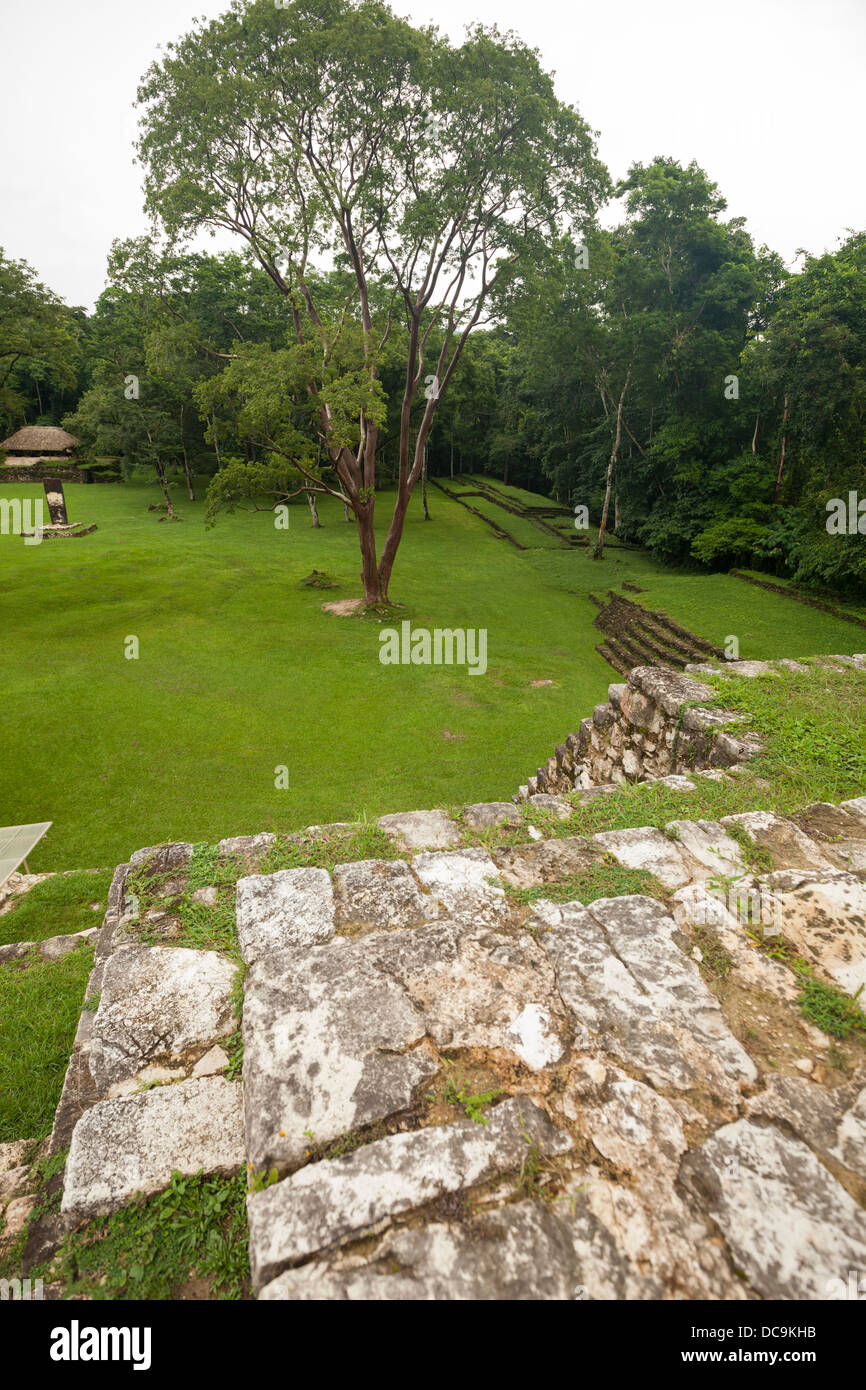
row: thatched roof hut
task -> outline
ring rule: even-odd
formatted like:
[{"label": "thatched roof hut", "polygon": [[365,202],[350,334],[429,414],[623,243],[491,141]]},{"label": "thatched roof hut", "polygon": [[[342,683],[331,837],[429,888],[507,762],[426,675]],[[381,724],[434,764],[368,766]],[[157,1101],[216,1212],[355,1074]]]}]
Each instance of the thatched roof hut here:
[{"label": "thatched roof hut", "polygon": [[61,428],[53,426],[24,426],[0,444],[0,449],[5,449],[9,455],[35,458],[56,457],[68,457],[78,445],[79,441],[69,433]]}]

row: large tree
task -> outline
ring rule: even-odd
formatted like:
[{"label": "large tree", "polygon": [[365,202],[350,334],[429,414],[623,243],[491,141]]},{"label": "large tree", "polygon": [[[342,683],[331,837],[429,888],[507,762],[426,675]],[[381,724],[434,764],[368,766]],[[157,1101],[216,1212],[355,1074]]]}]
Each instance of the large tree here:
[{"label": "large tree", "polygon": [[76,385],[79,360],[79,342],[82,311],[70,309],[37,279],[36,272],[26,262],[8,259],[0,247],[0,430],[2,434],[34,418],[49,422],[59,402],[61,410],[66,394]]},{"label": "large tree", "polygon": [[[361,330],[362,376],[354,380],[357,433],[350,443],[338,437],[330,409],[314,373],[308,387],[320,400],[316,430],[337,483],[299,458],[292,460],[315,488],[336,493],[352,508],[358,528],[365,599],[371,604],[385,600],[409,502],[420,475],[430,428],[469,334],[483,319],[495,290],[524,264],[540,257],[567,225],[588,223],[607,188],[607,173],[597,159],[591,133],[576,111],[560,103],[537,55],[513,35],[475,26],[456,48],[434,28],[415,29],[378,0],[302,0],[280,9],[270,0],[236,4],[226,16],[197,26],[148,71],[138,94],[144,107],[139,154],[145,168],[147,206],[173,241],[193,237],[204,228],[229,230],[244,240],[287,302],[297,346],[315,347],[324,373],[344,332]],[[397,319],[407,334],[400,415],[396,501],[381,556],[374,535],[376,456],[381,416],[378,380],[382,350]],[[353,301],[344,315],[320,311],[313,289],[314,273],[335,258],[352,273]],[[386,322],[374,322],[369,289],[373,280],[390,288]]]}]

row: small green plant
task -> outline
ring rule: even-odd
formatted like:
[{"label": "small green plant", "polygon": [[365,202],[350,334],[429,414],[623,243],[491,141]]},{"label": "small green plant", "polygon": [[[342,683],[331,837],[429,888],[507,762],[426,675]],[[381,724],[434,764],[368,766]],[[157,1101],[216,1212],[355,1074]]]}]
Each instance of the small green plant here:
[{"label": "small green plant", "polygon": [[857,1003],[864,987],[860,986],[852,997],[837,986],[816,978],[812,967],[779,933],[763,937],[749,930],[748,937],[768,955],[791,968],[800,982],[801,990],[797,1001],[801,1015],[831,1036],[841,1040],[853,1036],[866,1035],[866,1016]]},{"label": "small green plant", "polygon": [[522,1161],[516,1185],[518,1193],[524,1197],[549,1203],[560,1199],[560,1192],[565,1176],[565,1171],[561,1160],[545,1154],[541,1143],[527,1132],[523,1124],[521,1115],[521,1132],[527,1146],[527,1152]]},{"label": "small green plant", "polygon": [[847,1074],[850,1069],[850,1060],[847,1054],[833,1044],[831,1044],[828,1049],[827,1059],[830,1066]]},{"label": "small green plant", "polygon": [[801,1014],[832,1037],[842,1040],[852,1036],[866,1036],[866,1017],[857,1002],[863,989],[862,984],[853,996],[849,996],[836,986],[827,984],[813,977],[808,968],[797,970],[803,986],[798,1002]]},{"label": "small green plant", "polygon": [[268,1171],[263,1171],[259,1173],[254,1172],[252,1169],[248,1169],[248,1190],[252,1193],[257,1193],[262,1191],[278,1182],[279,1178],[278,1170],[274,1166]]},{"label": "small green plant", "polygon": [[483,1110],[504,1093],[499,1087],[483,1092],[473,1094],[469,1092],[462,1073],[453,1063],[445,1061],[449,1071],[446,1079],[445,1098],[448,1104],[460,1106],[468,1118],[479,1124],[487,1125],[489,1121]]},{"label": "small green plant", "polygon": [[702,970],[720,981],[727,979],[733,965],[732,957],[722,944],[717,934],[706,926],[694,924],[693,928],[695,939],[702,956],[701,965]]},{"label": "small green plant", "polygon": [[230,1080],[238,1080],[242,1074],[244,1049],[241,1029],[237,1028],[223,1043],[224,1049],[229,1058],[229,1064],[226,1070],[226,1077]]},{"label": "small green plant", "polygon": [[56,1257],[33,1273],[62,1282],[66,1296],[81,1295],[90,1299],[135,1299],[166,1300],[174,1298],[192,1276],[208,1281],[212,1298],[237,1299],[247,1295],[249,1283],[248,1240],[246,1216],[247,1183],[243,1172],[231,1178],[174,1173],[168,1188],[156,1196],[135,1203],[104,1220],[99,1219],[68,1235]]}]

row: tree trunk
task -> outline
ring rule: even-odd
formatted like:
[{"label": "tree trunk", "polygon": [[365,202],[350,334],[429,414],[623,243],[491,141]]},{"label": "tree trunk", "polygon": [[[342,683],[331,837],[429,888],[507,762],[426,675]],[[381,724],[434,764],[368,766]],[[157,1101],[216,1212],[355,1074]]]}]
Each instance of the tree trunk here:
[{"label": "tree trunk", "polygon": [[195,496],[190,474],[188,457],[183,436],[184,406],[180,406],[180,431],[184,473],[186,482],[189,500],[195,501]]},{"label": "tree trunk", "polygon": [[313,528],[320,528],[321,525],[317,511],[314,493],[308,490],[306,494],[312,518],[312,524]]},{"label": "tree trunk", "polygon": [[347,523],[351,522],[352,518],[350,508],[348,503],[344,501],[344,516]]},{"label": "tree trunk", "polygon": [[452,418],[450,430],[450,475],[452,482],[454,477],[454,433],[453,418]]},{"label": "tree trunk", "polygon": [[424,517],[425,521],[429,521],[431,519],[428,507],[427,494],[427,447],[425,443],[424,449],[421,478],[422,488],[422,497]]},{"label": "tree trunk", "polygon": [[164,467],[161,461],[157,461],[155,466],[163,494],[167,507],[167,515],[170,520],[176,520],[176,515],[173,508],[168,490],[167,480]]},{"label": "tree trunk", "polygon": [[222,464],[219,446],[218,435],[216,426],[215,415],[212,414],[211,419],[211,429],[216,457],[217,458],[218,468],[222,468]]},{"label": "tree trunk", "polygon": [[189,500],[195,501],[195,495],[186,452],[184,448],[183,455],[183,460],[184,470]]},{"label": "tree trunk", "polygon": [[751,451],[754,455],[756,452],[756,444],[757,440],[760,415],[760,410],[756,414],[756,418],[754,431],[751,444]]},{"label": "tree trunk", "polygon": [[786,392],[784,398],[784,405],[782,425],[782,434],[780,458],[773,499],[773,505],[777,504],[783,474],[786,449],[786,429],[788,414],[788,406],[789,402],[788,393]]},{"label": "tree trunk", "polygon": [[365,602],[369,605],[377,605],[387,601],[387,583],[382,583],[377,565],[374,525],[374,504],[372,500],[366,503],[359,503],[355,509],[355,513],[359,542],[362,558],[362,578]]},{"label": "tree trunk", "polygon": [[629,383],[631,369],[629,367],[617,407],[615,433],[607,471],[605,494],[602,515],[597,540],[592,552],[592,559],[602,559],[615,466],[621,441],[623,409]]}]

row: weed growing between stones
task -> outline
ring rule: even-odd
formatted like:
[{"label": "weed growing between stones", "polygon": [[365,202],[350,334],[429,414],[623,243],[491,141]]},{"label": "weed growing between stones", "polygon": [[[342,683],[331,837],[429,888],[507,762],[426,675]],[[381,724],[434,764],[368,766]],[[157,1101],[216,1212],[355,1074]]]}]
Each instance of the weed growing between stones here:
[{"label": "weed growing between stones", "polygon": [[320,867],[332,871],[336,864],[376,858],[390,860],[402,857],[399,848],[377,825],[362,821],[344,828],[324,826],[314,834],[294,835],[278,835],[261,860],[256,871],[260,874],[268,874],[295,867]]},{"label": "weed growing between stones", "polygon": [[460,1106],[470,1120],[483,1125],[489,1124],[489,1119],[484,1113],[484,1109],[505,1093],[500,1087],[475,1094],[470,1092],[462,1073],[455,1063],[443,1059],[448,1070],[445,1091],[445,1099],[448,1104]]},{"label": "weed growing between stones", "polygon": [[751,839],[742,826],[736,823],[726,824],[726,833],[737,842],[740,848],[743,862],[747,870],[755,874],[770,873],[774,867],[772,856],[768,850],[758,845]]},{"label": "weed growing between stones", "polygon": [[308,1162],[315,1162],[342,1157],[398,1131],[398,1125],[393,1122],[389,1125],[382,1121],[378,1121],[361,1129],[350,1131],[334,1140],[324,1144],[316,1144],[313,1131],[304,1131],[311,1143],[305,1155]]},{"label": "weed growing between stones", "polygon": [[21,1276],[22,1259],[31,1228],[43,1217],[59,1211],[62,1189],[62,1181],[53,1182],[63,1171],[68,1153],[67,1147],[50,1157],[39,1157],[34,1160],[35,1144],[25,1161],[31,1163],[29,1181],[36,1189],[36,1198],[21,1231],[15,1240],[5,1251],[0,1259],[0,1278],[15,1278]]},{"label": "weed growing between stones", "polygon": [[541,898],[557,903],[576,902],[586,905],[598,899],[633,894],[639,894],[665,901],[668,895],[659,880],[647,870],[626,868],[618,864],[611,855],[605,855],[603,860],[560,881],[543,884],[523,890],[503,881],[499,883],[508,897],[515,901],[530,904]]},{"label": "weed growing between stones", "polygon": [[248,1235],[246,1217],[246,1179],[243,1173],[230,1177],[184,1176],[174,1173],[169,1187],[163,1192],[71,1233],[50,1263],[32,1273],[63,1284],[65,1296],[82,1295],[92,1299],[168,1299],[190,1296],[237,1300],[249,1296]]},{"label": "weed growing between stones", "polygon": [[[792,969],[802,987],[797,1001],[801,1015],[830,1036],[842,1040],[849,1038],[858,1041],[866,1041],[866,1016],[857,1001],[864,989],[862,984],[852,997],[837,986],[816,978],[811,964],[798,954],[790,943],[778,935],[766,938],[748,930],[750,939],[770,956]],[[847,1058],[841,1069],[847,1070]],[[839,1066],[838,1059],[830,1065]]]},{"label": "weed growing between stones", "polygon": [[550,1203],[562,1199],[562,1190],[568,1173],[562,1160],[545,1154],[542,1145],[524,1130],[523,1134],[527,1144],[527,1153],[522,1162],[516,1185],[517,1197]]},{"label": "weed growing between stones", "polygon": [[227,1079],[236,1080],[241,1077],[243,1064],[243,1046],[242,1025],[244,994],[244,984],[249,968],[248,964],[239,960],[236,969],[232,990],[232,1003],[234,1015],[238,1022],[235,1030],[222,1044],[229,1058],[229,1065],[226,1072]]},{"label": "weed growing between stones", "polygon": [[734,963],[732,957],[722,944],[716,933],[704,925],[691,924],[697,946],[701,954],[700,967],[705,975],[719,981],[726,980]]},{"label": "weed growing between stones", "polygon": [[843,1040],[854,1035],[866,1036],[866,1017],[857,1002],[863,988],[862,984],[853,996],[849,996],[840,989],[815,978],[807,973],[808,968],[799,972],[804,987],[798,1001],[800,1011],[808,1020],[833,1037]]}]

